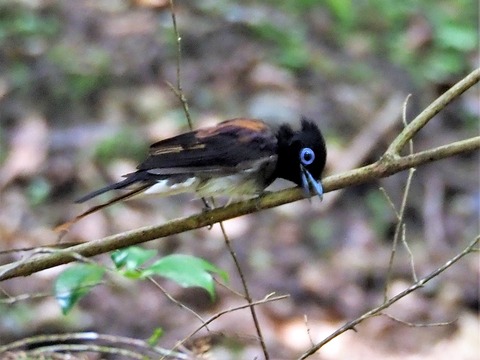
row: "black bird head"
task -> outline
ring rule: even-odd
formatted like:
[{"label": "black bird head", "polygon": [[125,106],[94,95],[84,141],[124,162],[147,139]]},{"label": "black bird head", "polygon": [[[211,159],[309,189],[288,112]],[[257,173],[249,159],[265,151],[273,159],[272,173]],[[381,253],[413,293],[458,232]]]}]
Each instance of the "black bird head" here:
[{"label": "black bird head", "polygon": [[310,120],[302,118],[300,131],[295,131],[288,125],[282,125],[277,132],[278,148],[278,159],[276,171],[276,176],[289,180],[302,187],[306,196],[311,195],[311,190],[321,198],[323,195],[323,188],[319,180],[325,166],[327,153],[324,139],[322,134],[316,124]]}]

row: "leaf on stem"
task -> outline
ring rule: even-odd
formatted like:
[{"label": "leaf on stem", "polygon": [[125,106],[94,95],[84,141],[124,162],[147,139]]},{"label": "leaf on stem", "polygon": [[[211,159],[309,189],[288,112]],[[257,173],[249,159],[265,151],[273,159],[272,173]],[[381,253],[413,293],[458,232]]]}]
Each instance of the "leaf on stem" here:
[{"label": "leaf on stem", "polygon": [[92,287],[96,285],[101,281],[105,271],[103,267],[93,264],[79,264],[71,267],[62,272],[57,278],[54,285],[54,293],[57,301],[61,308],[63,314],[66,315],[80,299],[84,297],[89,292]]}]

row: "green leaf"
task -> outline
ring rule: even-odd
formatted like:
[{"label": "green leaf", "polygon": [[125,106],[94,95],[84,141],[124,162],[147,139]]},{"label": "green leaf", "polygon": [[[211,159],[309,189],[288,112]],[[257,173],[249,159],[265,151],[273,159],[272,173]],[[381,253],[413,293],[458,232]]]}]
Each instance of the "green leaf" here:
[{"label": "green leaf", "polygon": [[200,287],[205,289],[210,295],[213,300],[215,296],[214,287],[214,282],[211,273],[216,273],[220,275],[224,281],[228,281],[228,274],[207,261],[190,255],[174,254],[165,257],[159,260],[142,272],[142,276],[145,277],[153,275],[159,275],[172,280],[184,287]]},{"label": "green leaf", "polygon": [[91,264],[79,264],[71,267],[62,272],[57,278],[54,285],[54,291],[55,297],[62,310],[62,314],[66,315],[70,311],[77,302],[89,292],[91,288],[99,283],[104,275],[105,269],[97,265]]},{"label": "green leaf", "polygon": [[38,205],[47,200],[51,192],[51,185],[45,178],[37,177],[32,179],[31,183],[28,185],[27,190],[28,198],[32,205]]},{"label": "green leaf", "polygon": [[340,21],[345,25],[349,26],[353,23],[355,13],[354,12],[353,5],[351,0],[327,0],[326,3],[329,8]]},{"label": "green leaf", "polygon": [[471,51],[475,49],[478,44],[478,30],[474,27],[470,27],[463,24],[446,24],[440,27],[439,27],[437,35],[438,39],[438,45],[444,48],[450,47],[451,48],[460,51]]},{"label": "green leaf", "polygon": [[140,161],[144,156],[147,151],[144,141],[139,136],[135,136],[130,128],[115,133],[97,144],[94,150],[94,155],[101,164],[109,164],[113,159],[124,158],[133,158]]},{"label": "green leaf", "polygon": [[151,259],[157,254],[157,250],[151,250],[145,249],[141,247],[135,246],[126,248],[115,251],[111,254],[111,258],[115,265],[117,269],[121,269],[126,272],[136,272],[138,268],[146,262]]},{"label": "green leaf", "polygon": [[164,335],[164,331],[162,328],[158,327],[159,328],[155,328],[151,336],[148,338],[147,343],[151,346],[157,346],[158,342],[163,335]]}]

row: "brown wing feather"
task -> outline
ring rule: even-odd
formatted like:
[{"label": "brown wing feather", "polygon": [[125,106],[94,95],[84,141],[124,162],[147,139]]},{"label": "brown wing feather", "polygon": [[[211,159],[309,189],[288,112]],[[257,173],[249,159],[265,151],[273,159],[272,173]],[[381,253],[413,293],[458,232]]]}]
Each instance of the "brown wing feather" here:
[{"label": "brown wing feather", "polygon": [[277,140],[274,134],[266,124],[260,120],[246,119],[242,118],[224,121],[216,126],[182,134],[153,144],[150,149],[150,155],[143,163],[139,165],[137,169],[166,174],[158,169],[184,169],[186,173],[193,171],[197,173],[203,171],[212,172],[212,167],[219,170],[227,168],[234,168],[243,161],[248,161],[276,154]]}]

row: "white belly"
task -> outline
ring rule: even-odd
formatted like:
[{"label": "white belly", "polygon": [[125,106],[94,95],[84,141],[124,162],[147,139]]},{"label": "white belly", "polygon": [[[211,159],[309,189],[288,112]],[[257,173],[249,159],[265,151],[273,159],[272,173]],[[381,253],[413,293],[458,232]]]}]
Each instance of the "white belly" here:
[{"label": "white belly", "polygon": [[196,191],[201,197],[216,196],[241,197],[243,198],[258,195],[264,189],[260,189],[257,182],[251,178],[241,179],[241,177],[237,175],[231,175],[218,178],[211,179],[202,183],[198,186]]},{"label": "white belly", "polygon": [[168,196],[187,192],[196,193],[199,197],[222,196],[227,196],[231,198],[239,197],[246,198],[260,194],[264,188],[260,188],[255,180],[251,178],[243,179],[237,174],[205,180],[202,180],[197,177],[191,177],[182,182],[171,184],[168,179],[160,180],[145,191],[144,194],[157,194],[161,196]]},{"label": "white belly", "polygon": [[197,177],[192,177],[187,179],[183,182],[173,183],[175,184],[169,184],[169,179],[160,180],[156,183],[150,187],[146,189],[145,194],[157,194],[165,196],[173,195],[182,193],[187,192],[195,192],[197,187],[200,182]]}]

